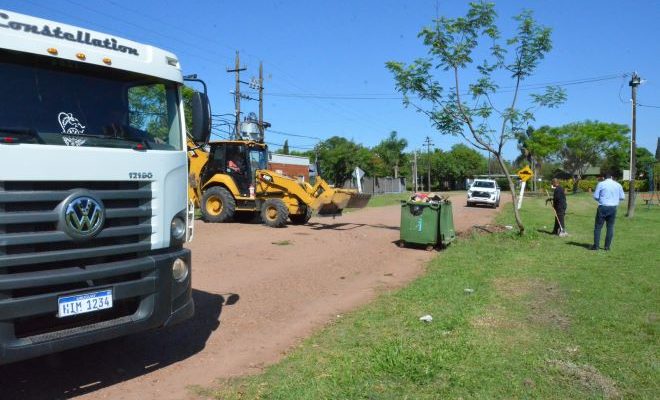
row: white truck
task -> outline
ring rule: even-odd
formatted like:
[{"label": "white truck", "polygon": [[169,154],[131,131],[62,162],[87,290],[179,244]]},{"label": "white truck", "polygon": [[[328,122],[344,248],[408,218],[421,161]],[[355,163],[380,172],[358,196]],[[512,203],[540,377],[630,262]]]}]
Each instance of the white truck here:
[{"label": "white truck", "polygon": [[501,191],[495,180],[489,179],[475,179],[470,185],[467,192],[467,207],[479,204],[485,204],[495,208],[499,207],[500,201],[500,195]]},{"label": "white truck", "polygon": [[[193,214],[187,196],[186,134],[181,90],[183,79],[178,59],[171,53],[118,37],[0,9],[0,73],[2,88],[0,99],[0,365],[180,322],[194,314],[194,305],[191,292],[191,253],[182,246],[192,234]],[[210,132],[210,113],[206,94],[196,93],[193,97],[193,134],[203,140]]]}]

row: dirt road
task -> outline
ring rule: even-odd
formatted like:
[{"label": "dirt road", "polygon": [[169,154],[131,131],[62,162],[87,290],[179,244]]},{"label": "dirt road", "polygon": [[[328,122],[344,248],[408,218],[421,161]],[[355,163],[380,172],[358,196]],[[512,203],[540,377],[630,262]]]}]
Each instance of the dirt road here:
[{"label": "dirt road", "polygon": [[[422,273],[425,264],[435,253],[417,249],[400,249],[393,243],[398,239],[400,206],[393,206],[366,209],[335,219],[313,218],[310,225],[272,229],[259,224],[196,224],[195,238],[190,247],[193,252],[193,278],[196,313],[193,319],[172,328],[133,336],[7,366],[0,367],[0,399],[42,399],[78,397],[85,399],[189,399],[187,385],[209,385],[217,378],[258,372],[265,366],[277,361],[302,339],[343,313],[369,301],[380,291],[402,286]],[[454,221],[458,231],[489,222],[496,211],[483,208],[467,208],[461,195],[454,200]]]}]

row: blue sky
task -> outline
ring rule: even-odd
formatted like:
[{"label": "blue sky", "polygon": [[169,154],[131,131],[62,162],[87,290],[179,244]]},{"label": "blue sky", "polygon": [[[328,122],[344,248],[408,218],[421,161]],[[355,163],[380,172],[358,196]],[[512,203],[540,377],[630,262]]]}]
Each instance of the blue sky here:
[{"label": "blue sky", "polygon": [[[383,65],[388,60],[408,62],[427,53],[416,34],[438,14],[452,17],[465,14],[467,1],[404,0],[358,1],[297,1],[139,0],[0,0],[1,8],[85,27],[161,47],[178,54],[185,73],[196,73],[208,83],[214,113],[231,113],[233,109],[233,77],[225,69],[233,65],[235,50],[240,51],[242,62],[248,69],[243,76],[247,80],[258,74],[258,63],[263,60],[265,73],[265,119],[272,123],[272,132],[267,133],[267,142],[282,143],[288,138],[291,148],[311,148],[317,140],[281,134],[286,133],[326,138],[337,134],[372,147],[394,129],[409,141],[409,149],[421,148],[425,137],[430,135],[436,147],[446,149],[460,140],[436,132],[424,116],[402,106],[394,87],[393,78]],[[583,84],[566,85],[568,100],[561,108],[537,111],[535,125],[556,125],[588,119],[631,124],[630,89],[623,74],[637,71],[646,81],[638,89],[638,102],[652,107],[638,107],[638,144],[654,152],[660,129],[660,45],[658,41],[660,18],[660,2],[649,0],[630,1],[596,0],[496,1],[500,27],[505,35],[515,27],[511,18],[524,7],[533,10],[540,23],[552,27],[554,48],[528,83],[573,82],[588,78],[605,78]],[[243,111],[257,111],[257,102],[243,101]],[[508,158],[516,157],[515,144],[510,144],[505,151]],[[511,81],[501,80],[500,86],[511,86]]]}]

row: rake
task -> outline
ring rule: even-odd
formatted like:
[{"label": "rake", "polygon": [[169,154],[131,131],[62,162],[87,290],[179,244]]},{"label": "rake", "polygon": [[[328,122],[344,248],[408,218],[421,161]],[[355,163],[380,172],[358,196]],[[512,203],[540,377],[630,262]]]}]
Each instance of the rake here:
[{"label": "rake", "polygon": [[552,207],[555,217],[560,228],[560,230],[558,236],[561,237],[565,237],[569,235],[567,234],[569,233],[565,232],[564,228],[561,223],[558,217],[558,215],[554,207]]}]

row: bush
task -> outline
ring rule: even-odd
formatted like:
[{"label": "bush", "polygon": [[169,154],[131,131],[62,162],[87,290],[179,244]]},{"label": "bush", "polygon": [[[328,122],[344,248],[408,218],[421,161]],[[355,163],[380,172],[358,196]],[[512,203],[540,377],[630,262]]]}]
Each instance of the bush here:
[{"label": "bush", "polygon": [[[586,178],[578,182],[578,191],[585,192],[593,192],[597,186],[598,182],[596,178]],[[649,190],[648,180],[635,180],[635,190],[645,192]],[[567,193],[573,191],[574,183],[573,179],[566,179],[564,180],[560,180],[560,183]],[[620,181],[623,187],[625,192],[627,192],[629,187],[629,181]],[[551,191],[549,183],[547,189]]]},{"label": "bush", "polygon": [[573,192],[574,182],[572,179],[566,179],[564,180],[560,180],[560,183],[566,192]]},{"label": "bush", "polygon": [[579,181],[578,184],[578,188],[580,191],[587,192],[591,191],[592,192],[594,191],[596,186],[597,186],[598,182],[596,178],[587,178],[589,179],[584,179]]},{"label": "bush", "polygon": [[[649,190],[648,180],[635,180],[635,184],[634,185],[635,191],[638,191],[645,192]],[[623,188],[625,192],[628,192],[629,188],[629,181],[623,181],[622,184]]]},{"label": "bush", "polygon": [[497,178],[496,181],[498,186],[499,186],[502,191],[506,191],[510,189],[510,187],[507,179],[505,178]]}]

